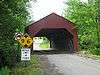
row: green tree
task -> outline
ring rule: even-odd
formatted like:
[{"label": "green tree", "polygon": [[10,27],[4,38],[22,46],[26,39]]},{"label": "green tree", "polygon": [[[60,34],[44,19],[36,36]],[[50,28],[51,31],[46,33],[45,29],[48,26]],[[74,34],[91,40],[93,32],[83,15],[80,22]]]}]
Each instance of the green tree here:
[{"label": "green tree", "polygon": [[93,53],[94,54],[100,54],[97,49],[98,42],[97,39],[97,32],[98,32],[97,28],[97,24],[95,16],[96,16],[96,7],[95,0],[88,0],[88,2],[82,2],[79,0],[68,0],[66,3],[66,8],[63,10],[65,11],[64,14],[65,18],[67,18],[76,24],[76,28],[78,29],[78,33],[80,48],[85,50],[89,50],[88,51]]},{"label": "green tree", "polygon": [[19,31],[23,32],[24,31],[24,27],[26,26],[28,21],[27,19],[28,13],[26,9],[26,4],[27,0],[1,0],[0,3],[0,54],[1,56],[2,54],[2,59],[0,55],[0,58],[1,62],[0,61],[0,66],[4,66],[7,65],[11,67],[11,66],[15,65],[16,62],[20,60],[19,59],[20,55],[19,56],[20,50],[18,50],[16,45],[15,46],[15,42],[16,44],[15,39],[14,37],[16,30]]},{"label": "green tree", "polygon": [[97,29],[97,35],[98,47],[97,45],[99,51],[100,45],[100,1],[98,0],[96,0],[95,2],[96,6],[95,4],[96,8],[96,17]]}]

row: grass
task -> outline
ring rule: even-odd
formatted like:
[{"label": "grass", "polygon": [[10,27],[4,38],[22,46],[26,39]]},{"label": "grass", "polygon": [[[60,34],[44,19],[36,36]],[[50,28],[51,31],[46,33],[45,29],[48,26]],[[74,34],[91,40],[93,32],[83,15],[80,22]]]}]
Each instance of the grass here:
[{"label": "grass", "polygon": [[1,75],[10,75],[10,71],[11,73],[10,69],[6,68],[8,67],[3,67],[2,69],[1,67],[0,74]]},{"label": "grass", "polygon": [[[35,55],[31,55],[31,60],[25,63],[26,62],[21,62],[17,64],[15,68],[12,69],[12,75],[43,75],[43,72],[41,68],[40,67],[39,60],[38,62],[38,57]],[[25,64],[26,64],[26,65],[25,66]]]},{"label": "grass", "polygon": [[100,55],[90,55],[95,58],[100,59]]},{"label": "grass", "polygon": [[50,48],[50,44],[48,43],[42,43],[38,46],[45,49]]}]

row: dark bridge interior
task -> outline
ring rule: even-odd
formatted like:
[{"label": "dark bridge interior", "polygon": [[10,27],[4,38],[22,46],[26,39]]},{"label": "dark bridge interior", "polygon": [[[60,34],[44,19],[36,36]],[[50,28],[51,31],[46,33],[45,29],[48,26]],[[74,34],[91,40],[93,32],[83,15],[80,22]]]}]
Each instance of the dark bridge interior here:
[{"label": "dark bridge interior", "polygon": [[38,32],[35,36],[38,37],[44,37],[48,38],[48,39],[50,42],[50,48],[55,49],[53,50],[58,50],[55,52],[59,52],[59,50],[61,54],[61,51],[74,52],[73,39],[73,38],[72,34],[65,29],[63,28],[57,28],[53,29],[52,27],[52,29],[50,28],[48,29],[43,29]]}]

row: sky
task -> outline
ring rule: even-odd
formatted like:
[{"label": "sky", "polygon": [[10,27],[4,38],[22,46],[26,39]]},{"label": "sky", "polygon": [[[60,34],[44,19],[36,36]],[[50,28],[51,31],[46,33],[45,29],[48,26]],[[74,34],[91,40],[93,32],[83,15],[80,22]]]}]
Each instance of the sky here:
[{"label": "sky", "polygon": [[64,7],[64,1],[66,0],[37,0],[37,2],[35,3],[32,1],[30,1],[30,6],[29,4],[30,8],[29,11],[32,17],[32,19],[36,21],[54,12],[55,13],[59,15],[63,15],[62,14]]},{"label": "sky", "polygon": [[[30,0],[29,5],[29,9],[28,10],[31,16],[31,19],[29,20],[33,20],[36,21],[52,13],[55,13],[59,15],[62,15],[63,10],[65,7],[65,6],[64,2],[68,0],[36,0],[38,1],[34,3],[32,0]],[[85,2],[88,0],[81,0],[79,1]]]}]

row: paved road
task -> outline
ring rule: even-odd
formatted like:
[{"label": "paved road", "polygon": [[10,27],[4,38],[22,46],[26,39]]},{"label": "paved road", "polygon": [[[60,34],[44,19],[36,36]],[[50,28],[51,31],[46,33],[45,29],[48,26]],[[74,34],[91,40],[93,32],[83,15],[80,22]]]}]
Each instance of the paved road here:
[{"label": "paved road", "polygon": [[33,50],[36,51],[48,50],[50,50],[50,48],[41,48],[40,45],[42,43],[34,43],[33,46]]},{"label": "paved road", "polygon": [[43,71],[48,71],[44,74],[47,75],[100,75],[100,62],[98,62],[92,59],[88,58],[81,57],[76,55],[77,54],[55,54],[51,55],[40,55],[41,59],[43,59],[42,62],[42,66],[46,66],[44,68],[46,69]]}]

